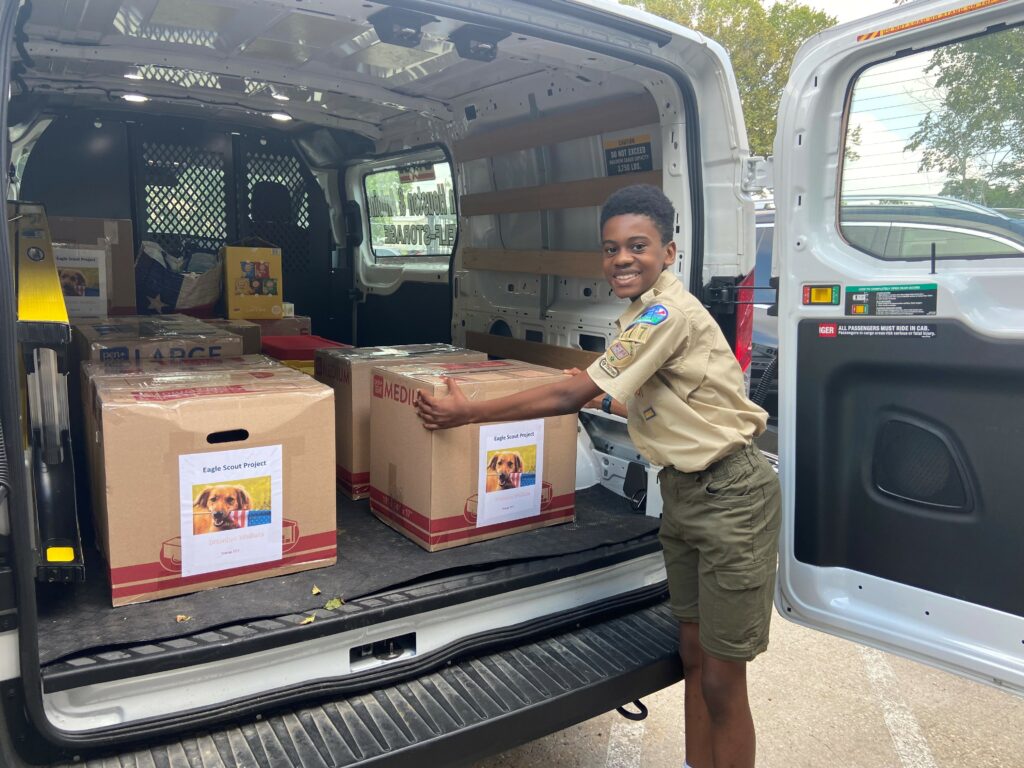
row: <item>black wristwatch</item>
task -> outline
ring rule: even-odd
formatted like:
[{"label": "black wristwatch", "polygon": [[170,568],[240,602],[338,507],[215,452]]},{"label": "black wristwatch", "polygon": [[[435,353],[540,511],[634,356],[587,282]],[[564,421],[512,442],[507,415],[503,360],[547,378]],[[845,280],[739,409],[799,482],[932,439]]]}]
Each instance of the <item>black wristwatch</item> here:
[{"label": "black wristwatch", "polygon": [[602,400],[601,405],[601,409],[606,413],[610,413],[612,412],[611,408],[613,400],[613,398],[610,394],[606,394]]}]

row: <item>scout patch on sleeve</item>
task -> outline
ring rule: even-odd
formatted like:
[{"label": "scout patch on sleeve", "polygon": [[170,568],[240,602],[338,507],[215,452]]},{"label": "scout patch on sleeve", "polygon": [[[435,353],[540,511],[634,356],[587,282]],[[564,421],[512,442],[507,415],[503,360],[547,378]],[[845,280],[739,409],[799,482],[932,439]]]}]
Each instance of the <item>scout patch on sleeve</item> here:
[{"label": "scout patch on sleeve", "polygon": [[645,309],[628,327],[632,327],[639,324],[646,324],[652,326],[658,325],[666,320],[669,315],[668,309],[662,304],[656,304]]},{"label": "scout patch on sleeve", "polygon": [[639,324],[630,326],[620,334],[619,339],[622,341],[627,341],[639,344],[644,344],[653,327],[647,324]]},{"label": "scout patch on sleeve", "polygon": [[614,342],[607,350],[602,360],[602,362],[616,369],[622,369],[628,366],[634,360],[635,345],[631,342],[620,340]]},{"label": "scout patch on sleeve", "polygon": [[599,361],[599,366],[605,373],[614,378],[619,375],[619,369],[610,364],[606,358],[607,357],[602,357]]},{"label": "scout patch on sleeve", "polygon": [[656,417],[656,412],[653,407],[649,407],[642,411],[643,416],[646,421],[650,421],[652,419]]}]

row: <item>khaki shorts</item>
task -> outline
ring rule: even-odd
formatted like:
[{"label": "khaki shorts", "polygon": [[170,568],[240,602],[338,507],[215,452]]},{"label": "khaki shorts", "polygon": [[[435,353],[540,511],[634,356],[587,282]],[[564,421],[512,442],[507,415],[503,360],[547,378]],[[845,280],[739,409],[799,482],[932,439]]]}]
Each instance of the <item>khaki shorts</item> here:
[{"label": "khaki shorts", "polygon": [[672,612],[682,622],[698,622],[702,649],[718,659],[747,662],[767,648],[775,580],[781,510],[779,480],[773,469],[758,449],[750,445],[696,473],[685,473],[668,467],[658,475],[664,500],[660,534],[667,570]]}]

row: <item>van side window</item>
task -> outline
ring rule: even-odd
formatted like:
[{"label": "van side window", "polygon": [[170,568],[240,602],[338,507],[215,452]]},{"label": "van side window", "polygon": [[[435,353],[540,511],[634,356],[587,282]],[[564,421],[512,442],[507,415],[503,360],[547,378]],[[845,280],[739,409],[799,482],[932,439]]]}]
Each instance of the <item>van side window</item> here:
[{"label": "van side window", "polygon": [[451,165],[445,161],[422,163],[368,173],[363,178],[371,238],[371,246],[376,263],[395,264],[408,261],[447,261],[453,251],[457,234],[457,215]]},{"label": "van side window", "polygon": [[938,259],[1024,258],[1024,108],[1014,67],[1005,64],[1024,55],[1024,28],[1017,27],[973,38],[868,67],[856,78],[848,109],[843,165],[839,226],[846,240],[856,248],[880,259],[910,261]]}]

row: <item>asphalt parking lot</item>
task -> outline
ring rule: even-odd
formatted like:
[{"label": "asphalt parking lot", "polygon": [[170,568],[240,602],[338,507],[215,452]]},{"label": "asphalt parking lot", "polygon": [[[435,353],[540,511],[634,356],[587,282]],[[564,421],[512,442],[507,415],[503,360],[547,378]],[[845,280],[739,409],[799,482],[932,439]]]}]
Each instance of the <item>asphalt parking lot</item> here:
[{"label": "asphalt parking lot", "polygon": [[[1024,764],[1024,698],[794,624],[774,614],[770,649],[749,666],[749,688],[758,737],[757,768],[1022,768]],[[645,722],[633,723],[612,712],[478,763],[474,768],[534,768],[539,765],[566,768],[681,768],[683,764],[683,687],[681,683],[644,699],[651,712]],[[776,454],[777,436],[772,429],[758,440],[763,450]]]},{"label": "asphalt parking lot", "polygon": [[[790,623],[774,615],[770,650],[752,663],[749,673],[751,699],[758,735],[757,768],[1019,768],[1024,765],[1024,698]],[[681,683],[644,699],[651,711],[647,720],[635,724],[612,712],[480,762],[475,768],[535,768],[540,765],[568,768],[680,768],[683,764],[682,687]]]}]

